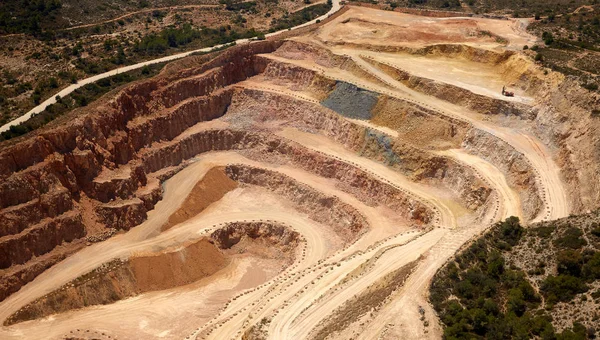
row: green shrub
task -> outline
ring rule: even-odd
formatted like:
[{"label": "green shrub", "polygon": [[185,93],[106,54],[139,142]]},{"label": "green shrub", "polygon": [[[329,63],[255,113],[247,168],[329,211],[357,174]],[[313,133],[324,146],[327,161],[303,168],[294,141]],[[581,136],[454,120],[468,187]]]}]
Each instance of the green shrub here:
[{"label": "green shrub", "polygon": [[530,232],[535,233],[538,237],[543,238],[547,238],[551,236],[552,235],[556,228],[553,226],[543,226],[539,227],[530,229]]},{"label": "green shrub", "polygon": [[587,292],[588,287],[582,279],[580,278],[568,275],[559,275],[557,276],[549,276],[542,282],[541,291],[546,299],[547,303],[555,303],[559,301],[566,302],[572,300],[576,294]]},{"label": "green shrub", "polygon": [[588,243],[582,238],[583,232],[579,229],[575,227],[570,227],[563,231],[561,236],[554,241],[554,245],[559,248],[579,249]]},{"label": "green shrub", "polygon": [[542,54],[541,53],[537,53],[534,58],[535,61],[539,61],[540,62],[544,60],[542,59],[544,59]]}]

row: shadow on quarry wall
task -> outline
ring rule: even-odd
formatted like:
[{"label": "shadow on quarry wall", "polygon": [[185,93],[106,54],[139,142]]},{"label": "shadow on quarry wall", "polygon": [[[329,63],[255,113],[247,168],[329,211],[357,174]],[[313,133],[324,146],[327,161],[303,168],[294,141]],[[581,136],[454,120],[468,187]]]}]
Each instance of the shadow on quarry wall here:
[{"label": "shadow on quarry wall", "polygon": [[[55,122],[29,136],[0,144],[0,245],[2,275],[0,279],[0,302],[46,269],[88,243],[102,241],[118,230],[127,230],[146,220],[147,214],[162,197],[161,182],[175,173],[177,168],[151,175],[139,161],[156,144],[176,144],[173,140],[191,126],[220,117],[225,113],[230,103],[233,90],[226,87],[264,71],[266,63],[255,58],[256,54],[272,52],[282,44],[278,40],[234,47],[210,60],[191,58],[206,61],[184,70],[173,67],[156,77],[126,87],[109,99],[104,98],[60,122]],[[168,156],[177,166],[182,160],[175,162],[172,154]],[[200,145],[194,145],[199,152],[204,150]]]}]

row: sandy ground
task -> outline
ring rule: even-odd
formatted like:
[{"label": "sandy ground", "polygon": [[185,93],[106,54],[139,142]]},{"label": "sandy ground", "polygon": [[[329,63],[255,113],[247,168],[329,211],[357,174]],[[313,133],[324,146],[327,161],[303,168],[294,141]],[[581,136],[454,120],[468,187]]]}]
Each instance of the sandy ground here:
[{"label": "sandy ground", "polygon": [[508,85],[501,77],[501,70],[496,66],[482,63],[478,63],[463,59],[454,59],[443,57],[420,57],[408,54],[400,53],[389,54],[387,53],[377,53],[369,51],[364,51],[362,55],[372,58],[380,62],[388,63],[399,69],[404,70],[416,76],[439,81],[448,84],[467,89],[474,93],[506,101],[520,102],[528,104],[532,103],[533,99],[525,92],[517,88],[508,87],[515,93],[515,97],[506,97],[501,94],[502,87]]}]

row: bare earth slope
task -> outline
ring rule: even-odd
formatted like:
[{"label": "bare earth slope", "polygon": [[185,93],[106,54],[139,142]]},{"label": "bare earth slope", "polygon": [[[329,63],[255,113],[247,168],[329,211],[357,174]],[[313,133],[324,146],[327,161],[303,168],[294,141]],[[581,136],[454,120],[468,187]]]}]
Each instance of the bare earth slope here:
[{"label": "bare earth slope", "polygon": [[[213,58],[191,57],[169,66],[159,76],[132,85],[62,122],[55,122],[27,138],[0,146],[0,339],[64,338],[221,339],[370,339],[439,338],[442,330],[427,300],[427,289],[436,271],[467,242],[501,219],[516,215],[524,223],[552,220],[594,208],[598,200],[597,186],[590,174],[598,171],[598,157],[586,148],[597,142],[593,132],[597,122],[575,110],[559,124],[552,120],[569,99],[559,96],[555,86],[566,86],[560,74],[545,74],[533,62],[515,51],[534,39],[519,29],[520,21],[469,18],[430,18],[349,6],[317,27],[279,40],[260,41],[234,47]],[[563,132],[581,125],[583,120],[591,128],[578,131],[577,141]],[[517,92],[513,99],[498,94],[503,84]],[[102,293],[91,296],[91,288]]]}]

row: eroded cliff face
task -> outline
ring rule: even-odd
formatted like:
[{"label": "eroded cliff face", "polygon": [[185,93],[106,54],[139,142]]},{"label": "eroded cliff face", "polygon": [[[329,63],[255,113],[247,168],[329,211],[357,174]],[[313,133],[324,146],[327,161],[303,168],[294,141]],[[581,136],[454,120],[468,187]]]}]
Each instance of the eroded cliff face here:
[{"label": "eroded cliff face", "polygon": [[532,166],[522,153],[518,152],[504,141],[492,135],[486,133],[480,130],[472,129],[467,135],[463,143],[464,148],[473,154],[478,156],[497,166],[505,174],[508,184],[512,187],[516,189],[520,197],[523,212],[528,219],[532,219],[538,215],[543,208],[543,201],[541,197],[541,189],[536,181],[535,172]]},{"label": "eroded cliff face", "polygon": [[[67,123],[42,130],[15,144],[5,146],[0,152],[0,249],[2,255],[0,293],[2,299],[41,272],[39,264],[29,259],[46,254],[45,268],[81,246],[75,239],[102,240],[107,229],[126,230],[142,222],[161,196],[160,183],[175,172],[154,173],[166,167],[180,164],[185,153],[185,159],[228,142],[215,139],[202,146],[195,144],[186,152],[175,152],[173,157],[166,160],[153,157],[152,146],[171,143],[174,149],[187,148],[173,140],[185,130],[199,122],[212,120],[223,115],[230,103],[233,90],[226,87],[264,70],[265,63],[255,62],[256,54],[273,52],[282,42],[261,42],[247,46],[237,47],[202,65],[161,75],[153,79],[131,85],[118,93],[114,99],[89,107],[87,113],[76,117]],[[9,269],[15,265],[21,265],[18,271],[25,280],[10,279],[17,268]]]},{"label": "eroded cliff face", "polygon": [[600,198],[600,182],[598,178],[600,174],[600,122],[600,117],[592,115],[592,110],[600,110],[600,96],[581,87],[575,79],[568,78],[558,80],[549,84],[540,92],[541,98],[539,102],[540,111],[535,121],[534,132],[548,145],[554,146],[557,154],[557,162],[561,169],[562,176],[568,185],[564,187],[569,191],[572,211],[580,213],[596,209]]},{"label": "eroded cliff face", "polygon": [[343,239],[348,242],[354,241],[358,237],[360,232],[367,229],[368,224],[365,218],[355,208],[348,204],[342,202],[339,198],[326,195],[315,190],[307,185],[300,183],[285,175],[260,168],[250,167],[242,165],[229,165],[226,169],[228,176],[237,182],[265,187],[271,191],[294,202],[297,210],[302,213],[307,214],[316,221],[329,226]]},{"label": "eroded cliff face", "polygon": [[[355,123],[324,107],[307,102],[292,102],[281,95],[252,90],[245,90],[235,96],[226,118],[235,126],[244,129],[250,129],[254,121],[285,121],[287,125],[308,131],[318,131],[363,156],[386,164],[416,181],[427,181],[445,186],[466,202],[469,209],[476,210],[484,205],[492,190],[475,176],[473,170],[451,159],[432,154],[426,150],[405,142],[403,138],[395,138],[382,132]],[[403,125],[399,130],[402,137],[422,134],[426,138],[432,136],[415,130],[421,129],[424,118],[417,117],[425,113],[421,111],[402,112],[394,106],[385,109],[394,112],[387,120]],[[449,119],[440,121],[441,128],[449,130],[448,138],[439,143],[445,146],[457,144],[466,136],[469,126]],[[374,110],[376,115],[373,120],[387,125],[383,120],[376,118],[386,105],[378,105]],[[402,209],[399,204],[395,209]],[[236,118],[244,116],[244,120]]]}]

